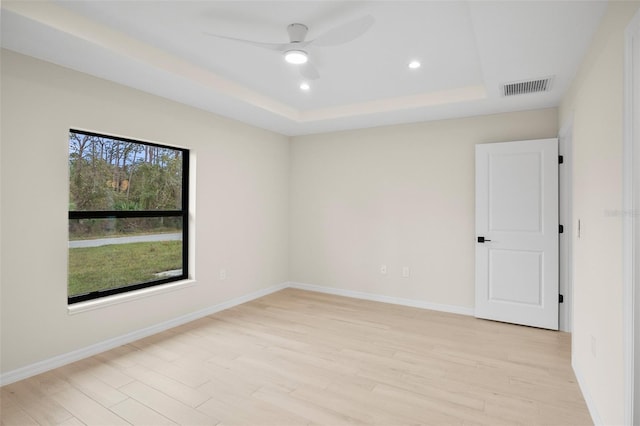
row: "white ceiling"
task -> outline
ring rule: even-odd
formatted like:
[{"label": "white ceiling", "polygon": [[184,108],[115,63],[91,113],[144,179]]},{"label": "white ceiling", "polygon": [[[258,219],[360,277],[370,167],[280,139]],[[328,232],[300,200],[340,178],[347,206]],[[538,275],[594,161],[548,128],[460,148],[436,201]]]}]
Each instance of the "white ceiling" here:
[{"label": "white ceiling", "polygon": [[[1,38],[3,47],[287,135],[294,135],[557,106],[575,73],[607,6],[605,1],[229,1],[104,0],[2,1]],[[280,53],[232,41],[206,36],[206,32],[266,42],[288,42],[287,24],[298,22],[308,25],[310,40],[330,29],[366,15],[375,17],[374,24],[364,35],[348,43],[330,47],[308,46],[309,54],[320,75],[307,93],[298,89],[302,79],[296,66],[285,63]],[[502,83],[554,76],[552,91],[504,98],[499,91]],[[412,71],[406,66],[412,58],[420,60],[423,67]]]}]

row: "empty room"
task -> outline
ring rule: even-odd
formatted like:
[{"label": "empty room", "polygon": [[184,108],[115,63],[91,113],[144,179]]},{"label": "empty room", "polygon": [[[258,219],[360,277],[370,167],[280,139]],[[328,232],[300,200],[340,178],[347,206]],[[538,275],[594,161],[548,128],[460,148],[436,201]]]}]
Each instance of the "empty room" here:
[{"label": "empty room", "polygon": [[3,0],[1,5],[0,112],[0,421],[2,425],[503,425],[640,425],[640,19],[640,1],[327,1]]}]

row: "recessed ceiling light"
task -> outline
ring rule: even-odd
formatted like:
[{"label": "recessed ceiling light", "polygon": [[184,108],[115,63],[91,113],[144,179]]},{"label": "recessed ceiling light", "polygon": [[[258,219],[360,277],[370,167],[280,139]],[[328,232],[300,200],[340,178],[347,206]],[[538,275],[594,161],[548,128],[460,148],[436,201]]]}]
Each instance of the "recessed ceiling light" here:
[{"label": "recessed ceiling light", "polygon": [[299,86],[301,90],[306,91],[310,90],[310,85],[308,83],[305,82],[301,83],[300,86]]},{"label": "recessed ceiling light", "polygon": [[285,53],[285,59],[288,63],[295,64],[303,64],[307,62],[308,58],[307,54],[305,51],[301,50],[290,50],[286,52]]},{"label": "recessed ceiling light", "polygon": [[408,66],[411,69],[416,69],[420,68],[421,64],[419,61],[415,60],[414,60],[410,62]]}]

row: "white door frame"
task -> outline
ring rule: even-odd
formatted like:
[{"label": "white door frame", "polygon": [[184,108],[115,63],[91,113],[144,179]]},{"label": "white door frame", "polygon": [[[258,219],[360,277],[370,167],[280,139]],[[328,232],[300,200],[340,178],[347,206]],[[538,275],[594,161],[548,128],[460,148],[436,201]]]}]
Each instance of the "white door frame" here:
[{"label": "white door frame", "polygon": [[564,298],[563,303],[559,305],[559,327],[561,331],[571,332],[573,323],[573,216],[573,115],[563,125],[558,135],[559,143],[559,154],[563,156],[563,164],[559,165],[559,222],[564,228],[564,233],[560,234],[559,261],[560,272],[559,279],[559,289]]},{"label": "white door frame", "polygon": [[640,424],[640,339],[640,278],[639,267],[636,256],[640,251],[640,231],[638,221],[640,202],[640,182],[638,174],[640,169],[640,114],[638,107],[640,103],[640,70],[633,67],[640,63],[638,44],[640,44],[640,9],[632,19],[625,31],[624,98],[623,180],[623,204],[621,213],[623,225],[623,273],[624,281],[623,296],[625,393],[624,391],[625,424]]}]

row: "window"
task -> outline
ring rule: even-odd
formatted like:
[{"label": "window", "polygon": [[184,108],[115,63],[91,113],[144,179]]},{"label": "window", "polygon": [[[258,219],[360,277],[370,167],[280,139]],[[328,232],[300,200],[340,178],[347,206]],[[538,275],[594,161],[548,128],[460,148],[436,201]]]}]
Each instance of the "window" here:
[{"label": "window", "polygon": [[71,129],[69,135],[69,236],[68,303],[71,304],[188,278],[188,192],[189,154],[188,150]]}]

